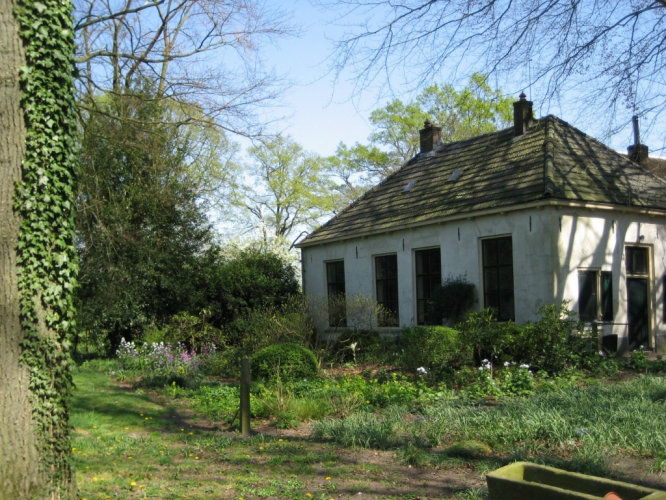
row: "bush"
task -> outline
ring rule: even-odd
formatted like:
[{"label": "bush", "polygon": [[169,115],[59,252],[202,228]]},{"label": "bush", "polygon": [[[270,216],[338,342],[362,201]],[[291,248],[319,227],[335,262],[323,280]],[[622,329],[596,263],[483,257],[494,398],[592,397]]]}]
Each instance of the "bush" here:
[{"label": "bush", "polygon": [[253,377],[258,378],[269,379],[278,376],[283,381],[289,381],[301,378],[307,378],[316,377],[318,370],[318,366],[317,361],[312,351],[300,345],[289,343],[282,343],[269,346],[260,350],[252,356],[251,363]]},{"label": "bush", "polygon": [[381,340],[379,334],[373,330],[352,330],[339,336],[331,346],[327,346],[324,353],[327,359],[332,362],[339,363],[343,363],[369,361],[382,361],[387,359],[385,345],[386,343]]},{"label": "bush", "polygon": [[215,352],[204,358],[200,368],[201,372],[207,375],[215,377],[232,378],[237,378],[240,373],[240,366],[241,352],[237,349],[230,348]]},{"label": "bush", "polygon": [[425,311],[425,320],[427,324],[440,325],[444,323],[453,325],[459,321],[473,306],[476,300],[475,293],[475,288],[473,284],[468,282],[464,275],[456,276],[449,275],[442,284],[434,289]]},{"label": "bush", "polygon": [[[419,368],[425,369],[427,375],[436,380],[440,380],[444,377],[449,377],[457,369],[470,360],[470,352],[466,345],[461,342],[459,331],[450,328],[441,326],[417,326],[403,329],[397,344],[401,352],[398,362],[401,368],[411,373],[416,373]],[[423,374],[423,369],[418,371]]]},{"label": "bush", "polygon": [[231,344],[240,348],[245,353],[252,353],[270,345],[287,342],[308,345],[314,336],[314,327],[311,319],[305,310],[305,306],[301,297],[293,296],[279,307],[270,306],[248,310],[225,327],[226,338],[230,340]]},{"label": "bush", "polygon": [[568,367],[581,367],[590,353],[597,357],[596,341],[583,333],[582,325],[574,316],[572,312],[567,310],[564,304],[558,305],[546,305],[541,307],[539,311],[539,318],[536,322],[524,324],[518,337],[512,346],[512,354],[515,361],[529,364],[536,371],[543,370],[551,374],[558,373]]},{"label": "bush", "polygon": [[491,309],[486,309],[481,311],[468,313],[463,322],[456,325],[460,333],[460,343],[471,350],[475,364],[479,366],[484,359],[490,360],[494,365],[511,359],[512,354],[511,349],[515,342],[516,337],[521,327],[510,321],[500,322],[495,319]]}]

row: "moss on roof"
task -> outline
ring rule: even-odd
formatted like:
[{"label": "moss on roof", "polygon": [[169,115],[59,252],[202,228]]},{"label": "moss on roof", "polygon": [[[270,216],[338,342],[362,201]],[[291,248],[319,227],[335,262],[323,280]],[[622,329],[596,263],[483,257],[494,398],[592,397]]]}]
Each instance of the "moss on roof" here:
[{"label": "moss on roof", "polygon": [[[298,247],[399,229],[412,225],[421,225],[459,215],[472,215],[481,211],[498,210],[541,200],[556,200],[595,203],[666,210],[666,181],[553,115],[534,122],[524,135],[514,137],[512,128],[453,143],[439,145],[434,151],[416,156],[397,171],[307,237]],[[414,187],[405,189],[412,182]]]}]

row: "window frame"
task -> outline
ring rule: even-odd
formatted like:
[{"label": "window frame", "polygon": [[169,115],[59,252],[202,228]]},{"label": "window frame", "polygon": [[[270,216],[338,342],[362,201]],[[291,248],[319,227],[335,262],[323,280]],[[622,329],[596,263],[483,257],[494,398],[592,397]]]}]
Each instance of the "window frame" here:
[{"label": "window frame", "polygon": [[[377,323],[378,327],[395,327],[399,326],[399,293],[397,253],[378,255],[374,256],[375,286],[375,299],[377,304],[383,308],[378,312]],[[392,259],[394,274],[387,276],[380,276],[380,266],[377,261]]]},{"label": "window frame", "polygon": [[[483,285],[483,298],[484,308],[494,308],[498,321],[515,321],[515,282],[514,278],[513,245],[512,234],[486,237],[480,239],[481,267],[481,274]],[[510,264],[504,263],[499,256],[499,244],[502,240],[510,242]],[[488,255],[491,249],[488,247],[491,242],[496,244],[496,253],[497,257],[496,262],[490,263]],[[502,279],[507,270],[510,270],[510,286],[507,287]],[[507,311],[508,306],[502,298],[510,292],[511,297],[510,304],[510,311]],[[490,284],[489,273],[493,273],[492,277],[497,286],[491,288]]]},{"label": "window frame", "polygon": [[[615,310],[613,303],[613,276],[612,271],[608,271],[597,268],[580,268],[577,270],[578,284],[578,311],[580,320],[586,322],[612,322],[614,318]],[[581,295],[583,291],[581,284],[581,279],[583,275],[592,276],[594,280],[593,286],[594,306],[593,314],[583,313],[581,306],[589,301],[582,300]]]},{"label": "window frame", "polygon": [[[325,261],[325,273],[327,290],[328,312],[328,321],[329,327],[347,327],[346,300],[346,283],[344,259],[337,259],[335,260]],[[335,279],[334,281],[330,281],[331,275],[328,269],[342,265],[342,270],[336,269],[332,273]],[[334,302],[338,300],[338,296],[342,297],[338,305]],[[342,277],[341,281],[336,278]],[[334,308],[338,309],[337,312]]]},{"label": "window frame", "polygon": [[[432,298],[432,293],[437,286],[441,286],[442,280],[441,247],[437,246],[435,247],[430,247],[414,250],[414,256],[415,302],[417,325],[426,325],[425,319],[427,315],[426,310],[428,301]],[[437,272],[428,271],[419,273],[419,257],[428,255],[432,256],[437,251],[437,259],[429,260],[428,263],[437,262]]]}]

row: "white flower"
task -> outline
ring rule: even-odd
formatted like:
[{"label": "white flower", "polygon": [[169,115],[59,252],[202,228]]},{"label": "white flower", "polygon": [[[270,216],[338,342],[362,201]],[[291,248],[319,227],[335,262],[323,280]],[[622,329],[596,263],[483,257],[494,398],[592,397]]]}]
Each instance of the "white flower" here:
[{"label": "white flower", "polygon": [[424,367],[422,366],[417,368],[416,372],[421,375],[425,375],[424,376],[428,374],[427,369]]},{"label": "white flower", "polygon": [[510,366],[510,362],[506,361],[504,363],[504,367],[508,367]]},{"label": "white flower", "polygon": [[520,367],[521,368],[529,370],[530,366],[527,364],[521,364]]}]

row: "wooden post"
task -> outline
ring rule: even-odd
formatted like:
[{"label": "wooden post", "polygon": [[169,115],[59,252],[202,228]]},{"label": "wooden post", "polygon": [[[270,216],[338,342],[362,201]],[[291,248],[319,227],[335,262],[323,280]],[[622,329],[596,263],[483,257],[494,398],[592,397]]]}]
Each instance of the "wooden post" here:
[{"label": "wooden post", "polygon": [[243,356],[241,363],[241,377],[240,400],[240,411],[241,433],[242,436],[250,436],[250,364],[248,356]]}]

